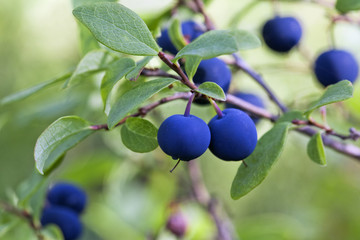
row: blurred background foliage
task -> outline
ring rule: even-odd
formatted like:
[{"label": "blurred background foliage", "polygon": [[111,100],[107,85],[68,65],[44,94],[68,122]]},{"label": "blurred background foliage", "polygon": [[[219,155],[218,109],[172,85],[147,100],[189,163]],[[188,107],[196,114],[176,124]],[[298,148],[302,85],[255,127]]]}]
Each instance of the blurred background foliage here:
[{"label": "blurred background foliage", "polygon": [[[306,154],[308,138],[292,132],[288,139],[284,153],[266,180],[250,194],[237,201],[230,199],[230,185],[240,163],[228,163],[215,158],[208,152],[197,160],[201,166],[208,191],[218,198],[233,220],[240,238],[246,240],[343,239],[360,239],[360,162],[326,149],[328,167],[320,167],[309,160]],[[189,231],[184,239],[210,239],[216,230],[208,213],[192,200],[190,182],[183,162],[171,175],[169,171],[175,162],[159,150],[146,154],[133,153],[122,146],[119,129],[109,132],[101,132],[93,135],[67,154],[60,168],[50,176],[50,182],[70,181],[80,185],[87,191],[90,201],[83,219],[85,230],[82,239],[143,239],[150,234],[157,234],[159,239],[175,239],[164,227],[171,210],[171,202],[178,202],[189,223]],[[80,45],[77,24],[72,14],[72,2],[51,0],[0,0],[0,98],[60,75],[74,68],[86,49]],[[97,75],[80,85],[64,90],[57,84],[26,100],[0,108],[0,195],[2,199],[13,192],[21,182],[30,176],[34,168],[33,150],[37,138],[48,125],[61,116],[78,115],[95,123],[104,122]],[[281,14],[297,16],[303,24],[304,32],[300,52],[296,50],[287,55],[278,55],[263,47],[241,53],[245,60],[263,75],[267,82],[286,104],[295,109],[303,109],[322,92],[322,88],[315,80],[311,72],[312,59],[320,52],[329,48],[329,22],[325,8],[307,2],[287,1],[279,3]],[[212,0],[206,8],[218,28],[236,27],[246,29],[259,34],[262,24],[273,15],[271,1],[262,1],[236,23],[240,10],[255,0]],[[334,129],[345,133],[352,126],[360,129],[360,88],[355,83],[355,97],[347,102],[328,106],[328,122]],[[167,13],[174,1],[168,0],[125,0],[120,2],[136,12],[146,20],[151,29],[159,32],[159,26],[167,23],[159,21],[159,15]],[[336,46],[351,51],[360,61],[360,27],[346,23],[338,23],[335,29]],[[158,126],[167,116],[183,112],[186,102],[179,101],[164,105],[149,115],[148,119]],[[263,90],[243,73],[239,72],[233,75],[232,91],[237,89],[256,93],[267,99]],[[28,239],[29,230],[25,224],[19,232],[19,227],[13,227],[6,239]],[[215,114],[209,106],[193,106],[192,112],[207,121]],[[258,126],[260,136],[270,128],[270,123],[263,119]],[[182,10],[179,15],[184,19],[192,17],[190,11]],[[276,114],[277,109],[267,100],[267,107]],[[38,209],[42,202],[37,201]],[[43,198],[43,192],[37,199]],[[198,21],[202,16],[195,16]]]}]

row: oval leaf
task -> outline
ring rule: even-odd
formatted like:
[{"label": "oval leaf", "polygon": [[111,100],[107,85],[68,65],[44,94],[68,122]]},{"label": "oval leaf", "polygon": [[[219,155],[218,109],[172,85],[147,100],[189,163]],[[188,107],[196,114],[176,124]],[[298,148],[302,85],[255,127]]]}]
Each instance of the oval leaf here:
[{"label": "oval leaf", "polygon": [[157,129],[152,123],[147,120],[140,118],[128,118],[123,126],[121,130],[121,137],[123,142],[126,147],[135,152],[142,153],[148,152],[152,151],[157,148],[158,144],[157,139]]},{"label": "oval leaf", "polygon": [[99,42],[116,51],[133,55],[152,56],[157,54],[160,50],[151,33],[144,22],[136,13],[122,5],[117,3],[97,3],[80,6],[73,10],[74,16],[88,28]]},{"label": "oval leaf", "polygon": [[261,44],[260,40],[253,34],[249,32],[242,30],[215,30],[204,33],[192,42],[179,51],[175,57],[174,61],[186,56],[196,56],[205,59],[213,58],[221,55],[230,54],[237,52],[237,51],[259,47]]},{"label": "oval leaf", "polygon": [[310,115],[312,111],[325,105],[331,104],[331,103],[343,101],[352,97],[353,95],[353,87],[351,82],[347,80],[343,80],[339,82],[326,88],[326,90],[324,94],[320,97],[320,99],[313,103],[309,109],[305,112],[303,113],[306,115]]},{"label": "oval leaf", "polygon": [[109,63],[112,59],[112,57],[106,52],[102,50],[95,50],[86,54],[81,60],[77,66],[76,69],[69,80],[64,84],[64,88],[68,87],[69,86],[71,82],[78,81],[88,77],[93,74],[104,70],[107,63]]},{"label": "oval leaf", "polygon": [[358,0],[337,0],[335,5],[336,9],[342,13],[345,13],[350,11],[359,10],[360,8],[360,1]]},{"label": "oval leaf", "polygon": [[167,87],[171,84],[177,80],[170,78],[161,78],[157,79],[143,83],[131,89],[117,99],[113,106],[111,108],[108,118],[108,125],[109,129],[111,129],[130,112],[137,107],[143,102],[161,90]]},{"label": "oval leaf", "polygon": [[135,67],[127,74],[125,75],[126,79],[131,80],[136,80],[139,76],[144,67],[148,64],[153,57],[154,56],[148,56],[137,62]]},{"label": "oval leaf", "polygon": [[64,81],[70,77],[72,73],[66,73],[65,75],[52,79],[42,83],[36,85],[30,88],[14,93],[5,97],[0,100],[0,105],[4,106],[15,102],[20,101],[46,88],[59,82],[60,82]]},{"label": "oval leaf", "polygon": [[303,113],[299,111],[294,110],[285,113],[277,119],[276,123],[284,122],[288,122],[290,123],[294,120],[306,120],[308,119],[304,117]]},{"label": "oval leaf", "polygon": [[170,25],[168,32],[171,42],[173,43],[177,50],[179,50],[186,46],[187,44],[183,36],[181,26],[181,22],[177,18],[173,19]]},{"label": "oval leaf", "polygon": [[63,117],[57,120],[48,127],[40,136],[37,141],[35,146],[34,155],[36,163],[36,167],[38,171],[42,174],[46,174],[50,172],[61,161],[62,157],[68,150],[72,148],[81,141],[95,131],[90,128],[89,123],[82,119],[76,116],[66,116],[68,117]]},{"label": "oval leaf", "polygon": [[226,96],[222,88],[217,84],[213,82],[205,82],[200,85],[199,86],[197,90],[196,88],[196,92],[206,95],[211,98],[223,101],[226,101]]},{"label": "oval leaf", "polygon": [[310,139],[307,146],[307,152],[310,159],[316,163],[321,165],[326,166],[326,160],[324,147],[322,139],[321,134],[319,131],[318,133],[314,134]]},{"label": "oval leaf", "polygon": [[193,56],[189,56],[184,59],[186,59],[185,64],[185,70],[187,75],[190,80],[192,80],[194,75],[195,75],[199,65],[202,59],[199,57]]},{"label": "oval leaf", "polygon": [[122,58],[110,64],[103,79],[102,78],[101,89],[101,94],[104,105],[106,105],[108,97],[109,94],[116,83],[121,79],[130,71],[135,67],[135,61],[129,58]]},{"label": "oval leaf", "polygon": [[288,131],[290,124],[285,122],[277,124],[270,130],[262,136],[257,145],[254,152],[250,156],[244,160],[247,164],[247,168],[243,163],[239,168],[231,187],[231,197],[234,199],[238,199],[247,194],[261,183],[265,178],[276,161],[279,157],[283,149],[285,141]]}]

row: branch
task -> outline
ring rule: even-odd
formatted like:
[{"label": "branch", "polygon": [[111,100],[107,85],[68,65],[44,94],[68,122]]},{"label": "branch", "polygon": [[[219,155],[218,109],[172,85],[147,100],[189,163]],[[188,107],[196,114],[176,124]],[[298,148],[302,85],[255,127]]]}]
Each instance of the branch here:
[{"label": "branch", "polygon": [[44,240],[44,236],[41,234],[40,229],[41,231],[41,226],[37,225],[33,217],[28,211],[19,209],[5,202],[1,201],[0,202],[0,208],[9,213],[24,219],[27,222],[31,229],[32,229],[39,240]]},{"label": "branch", "polygon": [[[275,123],[278,117],[278,116],[272,114],[265,109],[261,109],[247,102],[241,100],[230,94],[227,94],[227,102],[232,104],[247,112],[259,117],[265,118]],[[326,135],[322,135],[324,145],[340,153],[348,156],[360,161],[360,148],[354,145],[338,141]],[[350,136],[344,136],[340,134],[336,133],[331,129],[331,135],[346,139],[352,139],[354,140],[360,138],[360,132],[355,130],[354,128],[350,128]],[[309,126],[305,126],[307,127],[298,128],[295,130],[305,135],[312,136],[318,131]],[[322,125],[312,120],[312,126],[318,127]],[[296,125],[297,120],[295,120]]]},{"label": "branch", "polygon": [[336,132],[336,131],[329,127],[316,122],[312,119],[306,121],[300,120],[293,120],[292,123],[296,125],[303,125],[314,126],[320,129],[324,130],[327,135],[331,135],[339,138],[343,140],[351,139],[355,141],[359,139],[360,137],[360,132],[355,129],[356,128],[351,128],[349,129],[349,133],[348,135],[344,135]]},{"label": "branch", "polygon": [[234,230],[234,228],[228,216],[226,216],[225,212],[219,213],[217,201],[213,198],[211,198],[209,193],[203,181],[203,178],[198,163],[195,161],[190,161],[187,165],[193,191],[195,197],[198,203],[207,209],[207,210],[212,217],[216,225],[218,232],[217,240],[231,240],[238,239]]},{"label": "branch", "polygon": [[181,68],[175,63],[172,63],[169,58],[168,59],[164,52],[159,52],[158,55],[161,60],[168,66],[178,74],[181,78],[181,82],[190,88],[190,89],[195,90],[198,88],[194,83],[190,82],[188,78]]},{"label": "branch", "polygon": [[146,76],[163,77],[167,77],[176,79],[181,81],[182,80],[181,77],[180,77],[176,75],[170,74],[160,69],[150,69],[144,68],[141,73],[141,75]]},{"label": "branch", "polygon": [[282,112],[286,112],[287,111],[287,107],[277,98],[273,92],[267,85],[260,74],[256,73],[239,55],[235,54],[233,54],[235,61],[233,64],[237,67],[242,70],[246,73],[252,78],[259,84],[260,84],[262,88],[266,91],[269,97],[282,111]]},{"label": "branch", "polygon": [[197,8],[197,12],[201,13],[203,15],[205,24],[207,31],[214,30],[215,28],[213,23],[210,18],[206,13],[204,9],[204,5],[202,0],[193,0],[194,3]]},{"label": "branch", "polygon": [[[187,92],[188,93],[179,92],[171,96],[163,98],[153,103],[151,103],[141,108],[139,108],[137,112],[133,114],[129,115],[125,117],[117,123],[115,127],[117,127],[125,123],[126,119],[130,118],[131,117],[139,117],[139,116],[143,117],[147,115],[150,111],[163,104],[166,103],[176,100],[181,99],[189,99],[191,95],[191,93]],[[90,127],[91,129],[96,130],[109,130],[108,125],[106,124],[102,124],[98,125],[94,125]]]}]

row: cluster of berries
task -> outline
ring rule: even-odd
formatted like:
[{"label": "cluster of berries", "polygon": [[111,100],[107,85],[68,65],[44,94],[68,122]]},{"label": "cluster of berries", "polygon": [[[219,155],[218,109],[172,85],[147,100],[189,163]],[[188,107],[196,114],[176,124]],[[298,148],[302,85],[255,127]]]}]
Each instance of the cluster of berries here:
[{"label": "cluster of berries", "polygon": [[41,218],[41,223],[43,227],[49,224],[53,224],[57,225],[60,229],[63,235],[65,240],[74,240],[78,238],[81,234],[82,230],[82,225],[79,216],[83,211],[86,205],[87,198],[85,192],[80,188],[71,184],[67,183],[56,183],[48,192],[44,209],[43,210]]}]

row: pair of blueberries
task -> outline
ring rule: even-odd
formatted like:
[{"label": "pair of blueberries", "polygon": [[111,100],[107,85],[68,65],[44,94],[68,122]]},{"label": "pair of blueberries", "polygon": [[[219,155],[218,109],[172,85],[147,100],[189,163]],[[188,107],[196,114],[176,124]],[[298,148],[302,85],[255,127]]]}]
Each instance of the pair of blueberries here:
[{"label": "pair of blueberries", "polygon": [[86,205],[87,200],[86,193],[80,188],[72,184],[66,183],[56,183],[48,192],[45,207],[44,207],[40,221],[43,226],[50,224],[54,224],[58,226],[62,232],[65,240],[74,240],[78,238],[81,234],[82,230],[82,225],[79,216],[84,210]]}]

